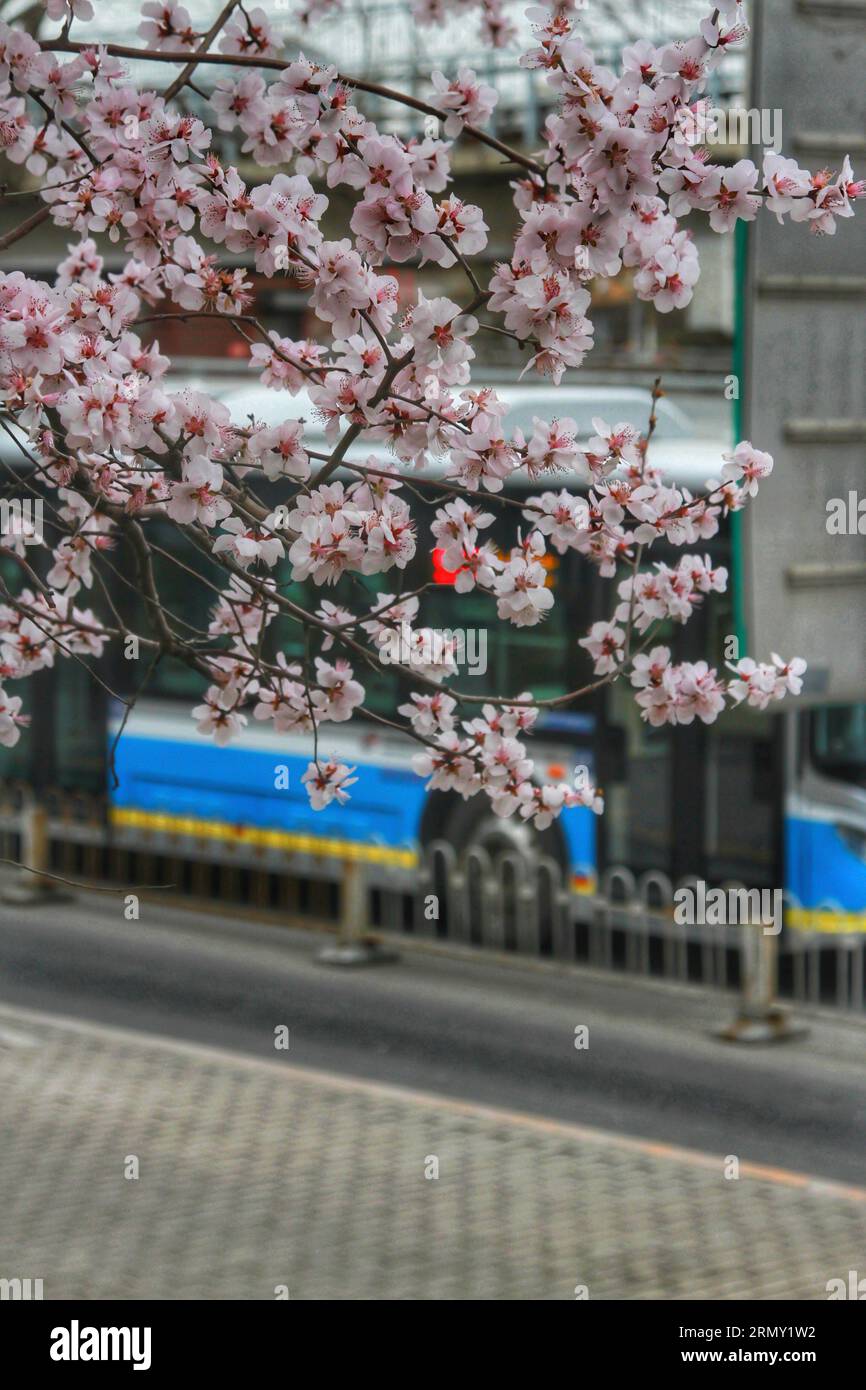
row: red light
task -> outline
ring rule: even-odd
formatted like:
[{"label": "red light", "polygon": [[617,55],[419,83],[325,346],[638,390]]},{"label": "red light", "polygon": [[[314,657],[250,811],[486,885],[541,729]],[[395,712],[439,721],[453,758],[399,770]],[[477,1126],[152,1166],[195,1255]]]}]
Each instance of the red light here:
[{"label": "red light", "polygon": [[433,573],[433,582],[442,585],[454,585],[457,575],[460,571],[450,571],[445,568],[442,563],[442,558],[444,554],[444,548],[436,548],[432,550]]}]

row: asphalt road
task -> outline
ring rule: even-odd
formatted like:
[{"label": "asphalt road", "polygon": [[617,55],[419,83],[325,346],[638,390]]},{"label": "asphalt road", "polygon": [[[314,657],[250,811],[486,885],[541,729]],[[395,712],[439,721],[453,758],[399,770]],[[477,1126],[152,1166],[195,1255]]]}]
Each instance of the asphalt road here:
[{"label": "asphalt road", "polygon": [[[19,1006],[273,1058],[276,1027],[289,1027],[292,1063],[570,1121],[866,1186],[866,1025],[813,1017],[806,1039],[774,1046],[739,1047],[717,1041],[712,1030],[730,1019],[731,1002],[716,995],[575,970],[542,969],[406,950],[397,964],[350,970],[324,967],[314,957],[326,938],[311,932],[142,905],[141,921],[124,921],[121,897],[83,893],[70,902],[29,908],[0,907],[0,1000]],[[588,1026],[589,1048],[575,1049],[575,1028]]]}]

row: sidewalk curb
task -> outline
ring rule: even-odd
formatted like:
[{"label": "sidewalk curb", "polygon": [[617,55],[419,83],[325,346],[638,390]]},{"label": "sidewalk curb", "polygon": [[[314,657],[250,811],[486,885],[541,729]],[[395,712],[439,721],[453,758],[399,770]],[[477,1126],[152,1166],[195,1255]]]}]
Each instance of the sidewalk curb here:
[{"label": "sidewalk curb", "polygon": [[[208,1045],[158,1037],[119,1027],[86,1022],[60,1015],[50,1015],[0,1003],[0,1028],[6,1021],[31,1028],[50,1027],[159,1052],[168,1052],[212,1064],[221,1064],[248,1071],[267,1071],[294,1083],[310,1084],[386,1102],[396,1102],[527,1131],[572,1142],[594,1144],[721,1173],[724,1157],[693,1149],[558,1120],[472,1102],[357,1077],[348,1077],[267,1058],[257,1058]],[[812,1194],[866,1204],[866,1188],[799,1172],[744,1160],[740,1162],[740,1177],[806,1191]]]}]

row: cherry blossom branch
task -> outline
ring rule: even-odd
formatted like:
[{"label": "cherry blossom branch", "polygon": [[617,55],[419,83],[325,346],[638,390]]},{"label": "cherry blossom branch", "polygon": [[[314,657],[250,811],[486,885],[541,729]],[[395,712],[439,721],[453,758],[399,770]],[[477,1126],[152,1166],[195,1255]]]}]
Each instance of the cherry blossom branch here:
[{"label": "cherry blossom branch", "polygon": [[210,45],[220,32],[239,3],[239,0],[228,0],[211,27],[204,36],[201,43],[192,58],[187,61],[181,72],[170,84],[163,95],[166,103],[174,97],[189,80],[199,63],[205,59]]},{"label": "cherry blossom branch", "polygon": [[[337,72],[336,81],[341,85],[400,104],[445,122],[448,114],[432,104],[381,84]],[[203,52],[196,54],[193,67],[200,64],[282,71],[288,66],[286,59],[233,54]],[[462,130],[473,139],[502,154],[507,162],[517,164],[544,179],[547,173],[544,166],[470,123],[464,123]],[[189,64],[190,55],[186,53],[141,49],[131,46],[109,43],[101,46],[108,55],[135,60]],[[42,51],[84,52],[93,46],[59,38],[42,42]]]},{"label": "cherry blossom branch", "polygon": [[51,215],[51,208],[47,204],[10,231],[0,236],[0,251],[4,251],[47,221]]},{"label": "cherry blossom branch", "polygon": [[[624,53],[621,77],[596,63],[564,12],[534,21],[537,42],[520,61],[544,72],[558,102],[540,137],[543,163],[514,150],[483,131],[497,94],[465,69],[453,81],[434,72],[431,103],[337,73],[335,68],[276,55],[266,20],[231,2],[206,33],[184,30],[185,52],[72,43],[68,26],[43,48],[88,56],[48,70],[33,39],[23,38],[14,83],[48,119],[26,114],[8,129],[15,161],[53,157],[41,211],[0,240],[2,250],[49,217],[76,237],[53,286],[22,276],[3,276],[0,304],[0,425],[23,428],[39,456],[23,488],[45,492],[57,526],[46,569],[13,547],[28,587],[1,610],[0,657],[12,681],[53,660],[52,647],[81,661],[127,633],[117,579],[143,603],[152,665],[167,656],[211,682],[194,714],[200,731],[226,743],[253,715],[312,734],[313,758],[305,778],[315,808],[344,799],[349,769],[320,758],[320,726],[366,708],[351,663],[379,673],[387,664],[412,696],[386,723],[424,747],[417,766],[435,787],[489,795],[496,813],[532,819],[540,830],[577,797],[574,788],[532,786],[519,735],[543,709],[569,705],[627,674],[642,716],[654,724],[716,718],[726,696],[761,706],[799,687],[799,663],[738,663],[727,689],[706,663],[673,663],[665,645],[643,654],[667,620],[683,624],[726,577],[699,554],[641,572],[645,552],[658,539],[678,548],[715,535],[720,517],[753,497],[773,461],[746,441],[724,457],[721,479],[696,497],[665,484],[646,456],[656,425],[657,381],[645,440],[629,425],[593,420],[594,437],[579,443],[574,421],[535,419],[527,434],[511,428],[496,390],[471,390],[472,337],[478,330],[510,338],[532,354],[527,367],[559,379],[591,350],[590,283],[631,269],[636,294],[664,313],[688,303],[698,271],[695,246],[676,218],[697,209],[722,233],[766,203],[772,213],[829,233],[866,191],[845,162],[835,182],[768,153],[760,193],[750,160],[728,169],[690,153],[678,119],[704,85],[719,48],[740,34],[728,11],[685,45]],[[627,560],[612,621],[595,623],[580,643],[593,661],[594,680],[550,699],[463,693],[454,648],[428,654],[421,602],[431,585],[406,568],[420,553],[415,498],[437,505],[431,528],[460,594],[472,590],[514,626],[540,625],[556,600],[547,575],[552,552],[576,552],[614,581]],[[332,450],[307,449],[302,419],[237,424],[207,390],[172,391],[157,341],[141,345],[142,326],[216,315],[244,341],[265,386],[308,392]],[[465,132],[528,174],[512,184],[517,225],[512,254],[493,269],[488,289],[475,256],[488,243],[483,211],[449,193],[437,204],[431,196],[452,183],[447,140],[387,136],[349,102],[357,91],[443,119],[447,138]],[[271,334],[252,312],[249,265],[270,278],[287,271],[330,336],[330,347]],[[459,265],[473,292],[467,307],[419,292],[403,312],[390,265]],[[248,186],[181,93],[208,100],[222,130],[240,130],[254,162],[280,170]],[[179,573],[215,599],[206,633],[165,605],[163,577]],[[175,63],[179,70],[155,102],[130,88],[114,57]],[[96,77],[81,139],[64,119],[68,84],[87,69]],[[322,224],[326,188],[358,189],[346,238]],[[0,742],[15,742],[21,701],[0,686]],[[386,441],[400,463],[350,462],[353,443]],[[97,241],[110,234],[128,257],[120,274],[106,275]],[[288,583],[341,584],[335,601],[296,600]],[[164,517],[189,551],[174,555],[154,538],[154,519]],[[209,95],[191,79],[200,63],[230,70]],[[510,545],[483,537],[499,512],[516,520]],[[135,584],[105,554],[124,539],[135,562]],[[111,624],[74,603],[93,584]],[[372,599],[360,576],[389,575],[391,590]],[[413,474],[436,456],[449,459],[445,479]],[[504,496],[510,478],[537,485],[538,496]],[[303,637],[303,662],[289,662],[286,631]],[[224,46],[261,52],[209,51],[223,27]],[[553,487],[587,482],[587,497]],[[102,161],[80,178],[82,155]],[[381,646],[399,635],[400,658]]]}]

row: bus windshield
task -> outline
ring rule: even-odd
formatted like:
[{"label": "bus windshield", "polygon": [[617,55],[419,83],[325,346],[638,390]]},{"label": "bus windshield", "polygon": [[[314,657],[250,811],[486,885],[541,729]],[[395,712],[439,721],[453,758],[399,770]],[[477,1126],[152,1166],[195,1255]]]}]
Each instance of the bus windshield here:
[{"label": "bus windshield", "polygon": [[866,702],[854,704],[824,707],[811,712],[811,744],[812,760],[816,770],[827,776],[866,786]]}]

